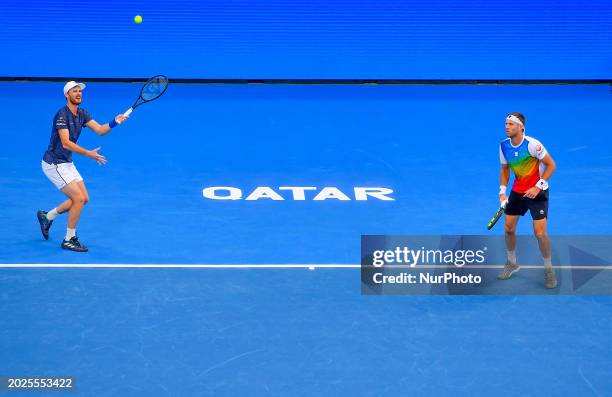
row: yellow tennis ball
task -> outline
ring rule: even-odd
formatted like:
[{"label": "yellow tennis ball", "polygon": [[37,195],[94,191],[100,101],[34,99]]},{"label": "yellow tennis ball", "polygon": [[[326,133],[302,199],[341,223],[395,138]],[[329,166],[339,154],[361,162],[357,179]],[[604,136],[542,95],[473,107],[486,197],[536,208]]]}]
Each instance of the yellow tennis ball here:
[{"label": "yellow tennis ball", "polygon": [[142,21],[142,16],[138,15],[137,14],[134,18],[134,22],[138,24],[140,24]]}]

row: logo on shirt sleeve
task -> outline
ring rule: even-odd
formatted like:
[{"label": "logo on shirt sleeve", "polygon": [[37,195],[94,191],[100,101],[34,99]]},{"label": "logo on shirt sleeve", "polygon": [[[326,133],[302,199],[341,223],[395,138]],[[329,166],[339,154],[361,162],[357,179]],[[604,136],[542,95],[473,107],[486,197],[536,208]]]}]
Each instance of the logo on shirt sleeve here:
[{"label": "logo on shirt sleeve", "polygon": [[56,122],[56,127],[66,127],[66,121],[62,118],[60,116]]},{"label": "logo on shirt sleeve", "polygon": [[538,144],[537,146],[536,144],[536,150],[539,154],[541,152],[543,148],[542,147],[542,146]]}]

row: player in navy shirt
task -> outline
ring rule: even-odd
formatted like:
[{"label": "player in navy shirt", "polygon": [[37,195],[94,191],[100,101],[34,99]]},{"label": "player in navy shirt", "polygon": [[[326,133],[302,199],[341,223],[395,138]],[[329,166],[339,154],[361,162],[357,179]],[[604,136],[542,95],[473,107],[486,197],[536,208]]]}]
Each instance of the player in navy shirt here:
[{"label": "player in navy shirt", "polygon": [[127,119],[123,115],[119,114],[108,123],[101,125],[94,120],[85,109],[79,107],[82,101],[82,94],[85,84],[71,81],[64,85],[64,94],[66,98],[66,105],[59,110],[54,117],[49,144],[41,163],[43,171],[50,181],[69,198],[49,212],[39,210],[37,214],[42,234],[46,240],[49,236],[49,230],[54,219],[60,214],[69,212],[67,231],[61,247],[72,251],[83,252],[88,250],[86,246],[81,243],[76,235],[76,228],[83,206],[88,202],[89,198],[83,179],[74,165],[72,157],[73,153],[81,154],[94,160],[102,166],[106,163],[105,157],[99,153],[100,147],[90,150],[85,149],[76,143],[84,126],[88,127],[100,136],[106,135],[113,128]]}]

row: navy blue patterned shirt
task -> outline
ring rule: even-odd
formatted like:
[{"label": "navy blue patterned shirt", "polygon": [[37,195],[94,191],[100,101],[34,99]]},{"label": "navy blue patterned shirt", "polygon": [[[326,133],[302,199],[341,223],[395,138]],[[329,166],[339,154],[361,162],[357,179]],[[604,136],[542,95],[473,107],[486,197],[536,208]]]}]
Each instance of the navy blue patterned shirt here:
[{"label": "navy blue patterned shirt", "polygon": [[55,164],[72,162],[72,152],[63,147],[59,134],[59,129],[69,129],[69,141],[76,143],[81,133],[82,127],[92,119],[86,109],[78,108],[76,117],[66,105],[58,111],[54,117],[50,140],[48,148],[43,157],[44,161],[50,164]]}]

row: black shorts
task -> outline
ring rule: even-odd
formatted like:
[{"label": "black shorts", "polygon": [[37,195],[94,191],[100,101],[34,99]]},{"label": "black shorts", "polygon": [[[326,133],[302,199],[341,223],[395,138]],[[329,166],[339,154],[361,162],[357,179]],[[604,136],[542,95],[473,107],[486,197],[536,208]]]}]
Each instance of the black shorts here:
[{"label": "black shorts", "polygon": [[528,198],[519,193],[512,191],[508,199],[509,200],[505,210],[505,214],[510,215],[523,216],[529,209],[533,220],[538,220],[547,218],[548,213],[549,193],[549,189],[542,191],[533,199]]}]

